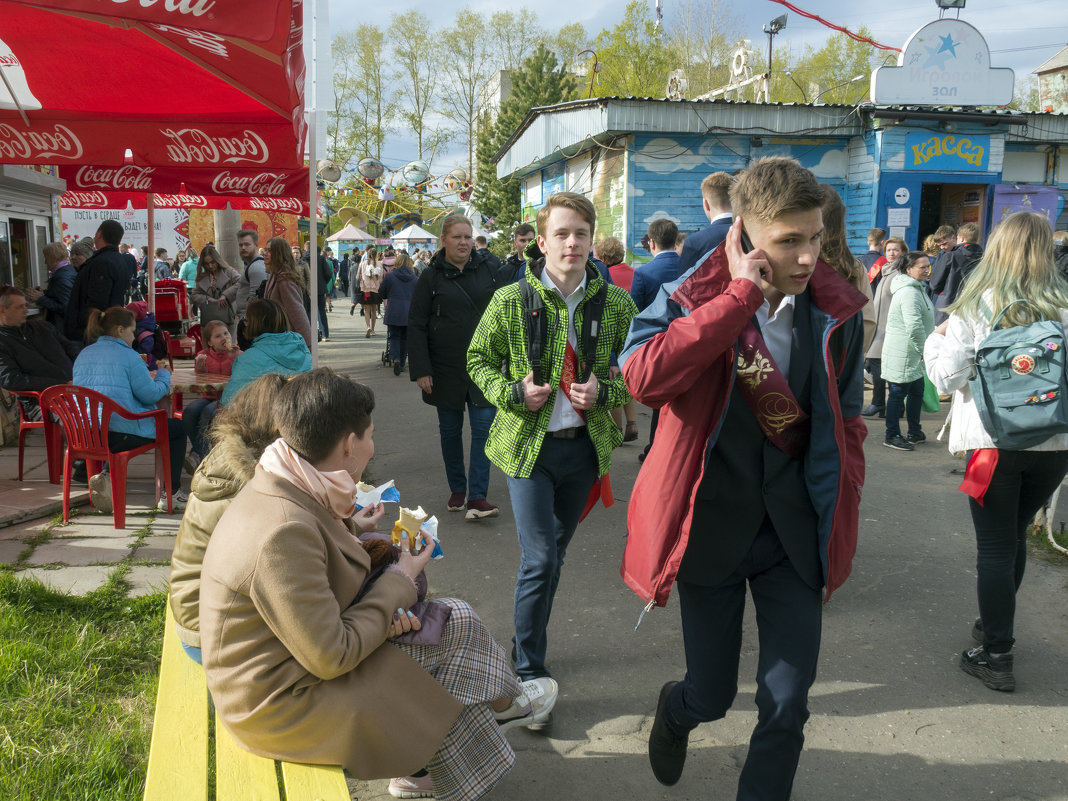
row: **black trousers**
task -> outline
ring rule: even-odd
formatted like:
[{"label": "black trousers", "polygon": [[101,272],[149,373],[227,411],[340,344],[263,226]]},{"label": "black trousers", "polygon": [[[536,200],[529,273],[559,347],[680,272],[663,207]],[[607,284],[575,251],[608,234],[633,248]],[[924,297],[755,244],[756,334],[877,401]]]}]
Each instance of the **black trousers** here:
[{"label": "black trousers", "polygon": [[[173,418],[168,418],[168,434],[170,453],[170,462],[169,466],[172,490],[176,493],[181,487],[182,468],[186,452],[186,432],[181,420]],[[151,442],[152,439],[131,434],[108,431],[108,443],[111,450],[117,452],[127,451]]]},{"label": "black trousers", "polygon": [[1027,548],[1027,525],[1064,478],[1068,467],[1068,451],[1004,451],[999,451],[997,465],[981,507],[975,499],[969,498],[977,546],[977,589],[979,612],[983,622],[984,645],[993,652],[1007,652],[1014,643],[1015,598],[1025,573]]},{"label": "black trousers", "polygon": [[803,728],[808,718],[808,692],[815,679],[821,638],[822,593],[806,584],[792,566],[768,518],[736,571],[720,584],[708,586],[678,581],[687,667],[686,677],[672,691],[665,708],[667,726],[680,736],[702,723],[723,718],[736,697],[744,609],[747,583],[753,598],[757,616],[759,648],[756,701],[758,717],[738,786],[738,801],[788,801],[804,739]]}]

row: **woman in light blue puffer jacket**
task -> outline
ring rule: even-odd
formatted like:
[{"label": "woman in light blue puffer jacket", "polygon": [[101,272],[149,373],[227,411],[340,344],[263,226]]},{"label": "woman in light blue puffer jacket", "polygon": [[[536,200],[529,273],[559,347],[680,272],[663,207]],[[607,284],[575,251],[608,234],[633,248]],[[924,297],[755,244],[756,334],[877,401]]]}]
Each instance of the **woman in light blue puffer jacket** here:
[{"label": "woman in light blue puffer jacket", "polygon": [[[881,360],[881,374],[889,388],[886,410],[886,435],[884,444],[894,449],[912,451],[915,444],[926,440],[920,422],[924,386],[923,350],[926,339],[934,329],[934,309],[923,282],[930,276],[931,268],[929,257],[921,251],[913,251],[904,256],[904,271],[890,279],[891,300],[887,317]],[[907,437],[901,436],[900,421],[904,410],[908,423]]]},{"label": "woman in light blue puffer jacket", "polygon": [[[86,338],[91,344],[80,352],[73,366],[73,384],[100,392],[131,412],[138,413],[156,409],[158,402],[170,393],[170,372],[163,368],[151,373],[141,357],[132,347],[135,335],[136,321],[134,313],[117,306],[102,312],[92,310],[86,329]],[[113,415],[109,424],[109,447],[116,452],[130,450],[155,439],[155,427],[152,420],[130,421]],[[185,433],[181,421],[170,417],[168,421],[171,479],[175,512],[185,508],[186,496],[181,490],[181,469],[185,455]],[[111,512],[110,478],[102,473],[89,480],[93,504],[101,511]]]}]

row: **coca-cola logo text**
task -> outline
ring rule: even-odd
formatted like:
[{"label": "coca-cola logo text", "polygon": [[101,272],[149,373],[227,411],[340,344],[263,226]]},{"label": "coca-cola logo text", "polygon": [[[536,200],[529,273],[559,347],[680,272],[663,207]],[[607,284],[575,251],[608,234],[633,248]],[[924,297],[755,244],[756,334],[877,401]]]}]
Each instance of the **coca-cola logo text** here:
[{"label": "coca-cola logo text", "polygon": [[151,180],[155,169],[151,167],[144,167],[132,165],[128,165],[118,168],[105,168],[89,166],[79,167],[75,177],[75,182],[78,187],[98,187],[123,191],[133,191],[142,192],[151,191]]},{"label": "coca-cola logo text", "polygon": [[286,194],[285,173],[265,172],[250,176],[240,175],[233,175],[228,171],[224,171],[215,176],[212,182],[212,191],[216,194],[228,194],[261,197],[278,197]]},{"label": "coca-cola logo text", "polygon": [[160,129],[160,133],[171,142],[166,147],[167,157],[176,164],[230,164],[239,162],[264,163],[268,160],[269,152],[267,145],[255,132],[247,129],[237,136],[213,136],[199,129],[192,128],[178,129]]},{"label": "coca-cola logo text", "polygon": [[176,194],[160,195],[158,194],[154,196],[154,205],[160,208],[207,208],[208,204],[206,198],[202,196],[182,194]]},{"label": "coca-cola logo text", "polygon": [[0,68],[4,67],[8,68],[21,66],[17,56],[12,52],[5,53],[0,53]]},{"label": "coca-cola logo text", "polygon": [[182,27],[167,25],[155,25],[151,26],[162,33],[173,33],[186,39],[190,46],[198,47],[218,56],[229,59],[229,55],[226,45],[227,40],[220,35],[206,31],[200,31]]},{"label": "coca-cola logo text", "polygon": [[77,136],[66,126],[56,124],[51,132],[40,130],[29,131],[19,129],[9,124],[0,124],[0,157],[26,159],[50,159],[54,158],[77,159],[83,155],[83,147]]},{"label": "coca-cola logo text", "polygon": [[302,202],[297,199],[292,197],[281,197],[275,198],[250,198],[249,203],[249,208],[257,210],[283,212],[297,214],[301,214],[303,210]]},{"label": "coca-cola logo text", "polygon": [[107,197],[103,192],[93,191],[88,192],[72,191],[67,191],[60,197],[60,204],[65,207],[72,208],[106,208],[108,201]]},{"label": "coca-cola logo text", "polygon": [[[196,17],[202,16],[215,5],[215,0],[163,0],[163,8],[166,12],[189,15]],[[134,0],[135,4],[143,8],[148,8],[158,5],[161,0]],[[131,0],[111,0],[114,4],[123,5]]]}]

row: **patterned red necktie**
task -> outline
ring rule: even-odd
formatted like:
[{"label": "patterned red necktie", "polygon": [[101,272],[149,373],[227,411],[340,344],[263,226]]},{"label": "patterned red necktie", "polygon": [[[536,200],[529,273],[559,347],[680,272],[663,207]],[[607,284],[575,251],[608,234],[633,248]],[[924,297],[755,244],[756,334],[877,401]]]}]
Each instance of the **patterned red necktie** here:
[{"label": "patterned red necktie", "polygon": [[[586,422],[586,415],[584,411],[574,408],[574,404],[571,400],[571,386],[578,378],[578,361],[576,352],[572,345],[568,342],[561,374],[560,387],[575,411]],[[614,504],[609,474],[607,473],[595,481],[580,518],[580,523],[589,514],[599,501],[607,508]]]},{"label": "patterned red necktie", "polygon": [[[559,386],[571,403],[571,386],[577,379],[577,369],[578,363],[576,351],[568,341]],[[586,417],[585,413],[575,408],[575,412],[585,421]],[[574,405],[572,401],[573,409]]]}]

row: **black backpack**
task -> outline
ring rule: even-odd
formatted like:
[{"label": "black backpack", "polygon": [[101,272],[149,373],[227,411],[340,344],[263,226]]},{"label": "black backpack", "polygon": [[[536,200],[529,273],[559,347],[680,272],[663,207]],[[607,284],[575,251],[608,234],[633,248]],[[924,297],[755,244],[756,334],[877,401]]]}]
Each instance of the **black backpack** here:
[{"label": "black backpack", "polygon": [[[547,319],[544,302],[540,294],[524,276],[520,281],[520,285],[527,331],[527,353],[535,384],[543,385],[545,381],[542,371],[542,362],[547,336]],[[579,339],[579,372],[576,377],[581,384],[587,381],[592,370],[592,360],[596,355],[597,344],[607,296],[607,283],[602,281],[601,288],[586,302],[582,329]]]}]

